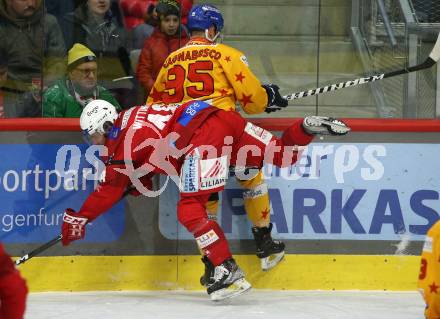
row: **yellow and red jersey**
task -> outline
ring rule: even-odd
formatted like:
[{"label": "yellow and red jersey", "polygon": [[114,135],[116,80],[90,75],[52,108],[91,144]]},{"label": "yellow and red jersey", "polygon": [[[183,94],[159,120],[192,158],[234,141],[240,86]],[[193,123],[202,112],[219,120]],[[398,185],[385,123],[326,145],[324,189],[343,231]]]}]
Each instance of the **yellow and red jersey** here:
[{"label": "yellow and red jersey", "polygon": [[250,69],[245,56],[242,52],[223,44],[216,44],[202,38],[193,39],[184,47],[170,54],[165,61],[148,98],[147,103],[184,103],[191,100],[201,100],[221,109],[234,111],[236,102],[240,103],[244,111],[249,114],[263,113],[268,102],[267,94],[260,82]]},{"label": "yellow and red jersey", "polygon": [[440,221],[437,221],[428,232],[425,241],[421,258],[421,265],[418,283],[418,289],[422,292],[426,305],[425,315],[427,319],[440,319]]}]

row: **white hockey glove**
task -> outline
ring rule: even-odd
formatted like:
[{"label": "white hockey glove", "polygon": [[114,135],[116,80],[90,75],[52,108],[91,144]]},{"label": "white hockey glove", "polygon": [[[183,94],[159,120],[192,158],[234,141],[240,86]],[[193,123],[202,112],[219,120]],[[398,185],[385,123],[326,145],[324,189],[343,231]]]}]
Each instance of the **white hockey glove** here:
[{"label": "white hockey glove", "polygon": [[351,130],[345,123],[340,120],[333,118],[321,116],[309,116],[304,118],[302,126],[307,133],[313,135],[345,135]]}]

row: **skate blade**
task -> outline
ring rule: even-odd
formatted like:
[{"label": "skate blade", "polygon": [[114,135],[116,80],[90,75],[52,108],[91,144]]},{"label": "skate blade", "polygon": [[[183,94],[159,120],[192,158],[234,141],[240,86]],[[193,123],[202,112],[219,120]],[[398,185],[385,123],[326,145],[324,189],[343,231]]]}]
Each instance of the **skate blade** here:
[{"label": "skate blade", "polygon": [[321,120],[323,124],[326,124],[332,132],[333,133],[339,135],[344,135],[348,133],[351,129],[351,128],[344,124],[343,122],[339,123],[332,121],[325,120]]},{"label": "skate blade", "polygon": [[212,301],[219,301],[227,299],[236,297],[250,290],[252,286],[251,285],[250,283],[243,278],[241,278],[233,283],[232,285],[227,288],[221,289],[212,293],[211,293],[210,297]]},{"label": "skate blade", "polygon": [[285,254],[283,250],[282,252],[275,254],[272,255],[268,257],[264,258],[261,259],[261,267],[263,271],[267,271],[273,268],[283,259]]}]

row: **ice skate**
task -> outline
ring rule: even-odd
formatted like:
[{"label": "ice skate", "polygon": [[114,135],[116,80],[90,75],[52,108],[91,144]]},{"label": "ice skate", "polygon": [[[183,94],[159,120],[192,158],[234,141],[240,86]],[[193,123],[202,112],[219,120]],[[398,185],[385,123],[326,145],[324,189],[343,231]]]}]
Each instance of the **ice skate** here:
[{"label": "ice skate", "polygon": [[257,248],[257,257],[260,258],[261,263],[261,267],[263,271],[267,271],[276,266],[284,257],[285,251],[284,253],[285,244],[282,242],[277,240],[273,240],[271,236],[272,224],[271,222],[268,227],[253,227],[252,230],[256,244]]},{"label": "ice skate", "polygon": [[205,287],[207,288],[208,287],[214,283],[214,271],[215,267],[214,266],[208,258],[207,256],[203,256],[203,258],[201,259],[205,266],[205,270],[203,275],[200,278],[200,284]]},{"label": "ice skate", "polygon": [[345,135],[351,130],[345,123],[340,120],[334,118],[321,116],[309,116],[303,119],[303,127],[307,133],[311,134],[336,135]]},{"label": "ice skate", "polygon": [[239,268],[234,259],[231,258],[225,261],[220,265],[215,267],[214,274],[214,282],[207,289],[207,293],[209,294],[212,301],[218,301],[238,296],[249,290],[251,288],[251,284],[245,280],[243,271]]}]

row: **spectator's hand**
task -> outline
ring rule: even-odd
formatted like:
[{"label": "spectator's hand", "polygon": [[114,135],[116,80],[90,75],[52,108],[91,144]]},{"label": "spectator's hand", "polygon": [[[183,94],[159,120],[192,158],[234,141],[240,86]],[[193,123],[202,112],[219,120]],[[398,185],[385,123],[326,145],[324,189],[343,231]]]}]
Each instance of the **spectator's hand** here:
[{"label": "spectator's hand", "polygon": [[262,85],[262,86],[266,91],[268,98],[268,104],[266,107],[265,112],[268,113],[274,112],[280,110],[288,105],[288,100],[285,99],[280,95],[278,86],[274,84],[264,84],[266,85]]},{"label": "spectator's hand", "polygon": [[76,240],[83,239],[85,236],[85,226],[89,220],[85,217],[84,217],[77,213],[71,208],[67,208],[64,213],[63,218],[62,231],[62,242],[63,246],[67,246],[72,242]]}]

